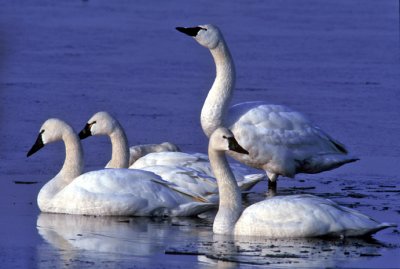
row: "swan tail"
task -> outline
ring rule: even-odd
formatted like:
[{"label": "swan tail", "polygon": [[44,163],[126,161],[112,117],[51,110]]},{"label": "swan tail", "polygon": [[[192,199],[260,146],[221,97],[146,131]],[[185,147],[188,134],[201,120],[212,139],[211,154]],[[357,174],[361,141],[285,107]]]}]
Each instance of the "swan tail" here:
[{"label": "swan tail", "polygon": [[380,224],[373,228],[368,230],[367,232],[362,235],[364,236],[370,236],[382,230],[393,227],[397,227],[398,225],[394,223],[380,223]]},{"label": "swan tail", "polygon": [[241,191],[247,191],[251,189],[253,187],[259,182],[265,179],[266,179],[266,174],[249,174],[251,175],[246,175],[244,176],[244,180],[240,182],[238,182],[238,185]]},{"label": "swan tail", "polygon": [[310,173],[308,174],[318,173],[331,170],[339,167],[345,164],[354,162],[359,160],[359,158],[352,156],[341,154],[320,154],[322,155],[317,155],[299,162],[302,163],[298,167],[297,173]]},{"label": "swan tail", "polygon": [[367,237],[372,235],[382,230],[393,227],[397,227],[397,224],[393,223],[389,223],[383,222],[385,223],[380,223],[374,227],[373,228],[359,229],[355,231],[350,231],[344,236],[352,237],[356,237],[360,236]]}]

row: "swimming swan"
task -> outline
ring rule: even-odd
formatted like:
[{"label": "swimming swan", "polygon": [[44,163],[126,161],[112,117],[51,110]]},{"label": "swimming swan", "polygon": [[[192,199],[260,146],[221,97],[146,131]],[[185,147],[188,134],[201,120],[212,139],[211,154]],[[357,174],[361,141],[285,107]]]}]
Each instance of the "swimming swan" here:
[{"label": "swimming swan", "polygon": [[200,44],[209,49],[214,59],[216,67],[216,77],[203,106],[201,113],[201,123],[203,130],[208,137],[220,126],[226,126],[234,133],[239,143],[249,151],[249,155],[240,154],[229,151],[228,154],[240,162],[252,167],[265,170],[268,176],[271,188],[276,188],[276,180],[279,175],[293,178],[298,173],[318,173],[336,168],[346,163],[353,162],[359,159],[348,156],[346,147],[332,138],[312,123],[302,114],[280,105],[270,105],[263,102],[246,102],[237,104],[229,108],[230,101],[235,87],[235,66],[227,45],[219,29],[212,25],[201,25],[193,28],[176,27],[177,30],[191,36]]},{"label": "swimming swan", "polygon": [[[155,153],[151,153],[139,159],[132,165],[129,168],[149,171],[155,173],[165,180],[173,183],[199,196],[205,196],[213,194],[217,194],[218,190],[217,184],[212,172],[207,155],[197,153],[191,154],[180,152],[159,152]],[[106,112],[102,111],[94,114],[88,121],[84,128],[79,132],[79,138],[84,139],[93,135],[104,135],[109,136],[112,144],[112,157],[106,167],[109,168],[127,168],[129,155],[127,138],[122,126],[113,116]],[[265,177],[261,174],[247,175],[248,169],[235,164],[235,176],[242,191],[248,190]]]},{"label": "swimming swan", "polygon": [[329,200],[310,195],[276,196],[254,204],[243,210],[242,206],[241,195],[225,156],[225,151],[232,150],[241,154],[249,154],[236,141],[232,132],[225,128],[217,128],[210,137],[208,152],[211,165],[218,182],[220,199],[219,204],[219,209],[213,223],[213,232],[217,234],[229,234],[249,236],[284,237],[348,236],[360,236],[369,235],[386,228],[397,226],[394,224],[380,223],[357,211],[339,205]]},{"label": "swimming swan", "polygon": [[63,167],[57,175],[43,186],[38,195],[37,199],[40,210],[44,212],[89,215],[121,215],[144,216],[193,216],[212,208],[212,204],[199,197],[195,197],[183,191],[178,187],[163,180],[153,173],[139,170],[121,169],[105,169],[82,174],[84,166],[82,149],[79,138],[72,128],[62,120],[56,119],[49,119],[42,125],[37,140],[28,153],[28,157],[38,151],[46,144],[61,140],[65,143],[66,155]]}]

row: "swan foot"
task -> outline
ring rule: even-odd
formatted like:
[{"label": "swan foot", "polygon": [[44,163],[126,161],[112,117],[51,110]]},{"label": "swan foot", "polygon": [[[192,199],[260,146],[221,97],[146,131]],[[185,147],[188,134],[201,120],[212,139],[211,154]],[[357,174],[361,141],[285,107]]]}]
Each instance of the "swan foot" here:
[{"label": "swan foot", "polygon": [[278,174],[273,173],[268,171],[266,171],[266,173],[268,177],[268,190],[267,195],[268,197],[272,197],[276,195],[277,189],[277,182]]},{"label": "swan foot", "polygon": [[277,181],[270,181],[269,179],[268,184],[268,188],[267,197],[274,197],[276,195],[277,191]]}]

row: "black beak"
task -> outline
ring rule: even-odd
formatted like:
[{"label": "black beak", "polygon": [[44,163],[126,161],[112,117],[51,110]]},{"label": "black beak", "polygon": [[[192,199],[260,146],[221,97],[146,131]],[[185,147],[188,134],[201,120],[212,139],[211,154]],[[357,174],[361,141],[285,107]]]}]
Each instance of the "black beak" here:
[{"label": "black beak", "polygon": [[84,128],[85,129],[82,129],[79,133],[79,137],[81,140],[86,138],[92,135],[90,130],[91,126],[91,124],[87,123]]},{"label": "black beak", "polygon": [[229,146],[229,150],[239,153],[246,154],[248,155],[250,153],[246,150],[241,146],[239,144],[235,138],[234,137],[230,137],[228,138]]},{"label": "black beak", "polygon": [[28,151],[27,156],[28,157],[30,156],[39,150],[44,147],[43,141],[42,138],[42,133],[40,133],[37,138],[34,144],[30,150]]},{"label": "black beak", "polygon": [[178,31],[186,34],[193,37],[197,36],[198,32],[204,28],[198,27],[193,27],[189,28],[181,27],[176,27],[176,31],[177,29]]}]

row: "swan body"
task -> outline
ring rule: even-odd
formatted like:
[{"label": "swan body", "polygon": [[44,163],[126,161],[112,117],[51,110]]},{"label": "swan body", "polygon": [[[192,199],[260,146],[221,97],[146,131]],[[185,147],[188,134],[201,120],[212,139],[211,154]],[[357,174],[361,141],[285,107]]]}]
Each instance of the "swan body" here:
[{"label": "swan body", "polygon": [[[237,185],[225,156],[225,151],[234,150],[231,143],[237,143],[231,131],[225,128],[219,128],[210,136],[209,151],[210,161],[218,182],[220,199],[219,208],[213,224],[213,231],[217,234],[230,234],[247,236],[286,237],[344,236],[360,236],[369,235],[386,228],[397,225],[386,223],[380,223],[357,211],[341,206],[330,200],[325,199],[310,195],[275,196],[254,204],[244,209],[242,207],[241,196]],[[239,149],[240,154],[246,153]]]},{"label": "swan body", "polygon": [[[149,171],[158,175],[165,180],[174,184],[195,195],[205,197],[211,195],[217,194],[218,190],[215,178],[214,178],[207,155],[197,153],[191,154],[180,152],[155,152],[146,154],[136,161],[129,168]],[[127,168],[128,158],[128,142],[124,130],[118,121],[107,112],[98,112],[91,117],[85,127],[79,134],[80,138],[83,139],[91,135],[106,135],[110,137],[112,145],[112,157],[106,167],[111,168]],[[242,190],[248,190],[265,177],[261,174],[255,175],[247,175],[249,170],[239,165],[235,165],[235,175]],[[170,145],[164,144],[168,147]]]},{"label": "swan body", "polygon": [[346,148],[340,143],[332,138],[311,122],[303,115],[284,106],[272,105],[262,102],[246,102],[229,107],[235,85],[235,66],[227,45],[219,29],[212,25],[201,25],[193,28],[177,27],[177,30],[191,36],[200,44],[210,50],[216,66],[216,77],[202,108],[201,117],[201,123],[203,130],[208,137],[220,126],[227,126],[234,134],[238,142],[249,151],[249,155],[238,154],[230,151],[227,153],[237,160],[252,167],[265,170],[271,182],[275,182],[279,175],[293,177],[298,173],[317,173],[335,168],[358,159],[348,155]]},{"label": "swan body", "polygon": [[103,169],[103,170],[88,172],[78,177],[71,183],[49,199],[43,199],[43,191],[40,192],[39,201],[40,208],[42,212],[60,213],[86,215],[118,216],[191,216],[196,215],[212,207],[203,200],[196,201],[193,197],[183,195],[169,187],[170,184],[167,183],[153,173],[139,170],[117,169]]},{"label": "swan body", "polygon": [[203,199],[165,181],[153,173],[147,171],[123,169],[104,169],[83,174],[83,151],[78,137],[72,128],[64,122],[58,119],[49,119],[42,125],[40,133],[34,145],[28,153],[28,157],[47,144],[60,140],[64,141],[66,149],[66,159],[60,172],[52,179],[43,186],[38,195],[38,206],[42,212],[61,213],[87,215],[121,215],[144,216],[192,216],[203,212],[213,207],[213,203],[208,203]]}]

